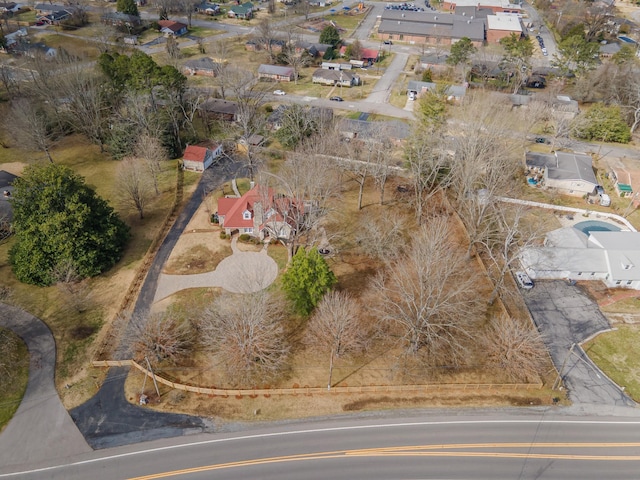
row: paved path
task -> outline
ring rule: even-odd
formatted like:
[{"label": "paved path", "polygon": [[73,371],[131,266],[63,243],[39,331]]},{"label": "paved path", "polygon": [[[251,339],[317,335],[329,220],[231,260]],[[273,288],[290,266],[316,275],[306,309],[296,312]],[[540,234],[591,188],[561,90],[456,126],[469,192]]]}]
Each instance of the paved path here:
[{"label": "paved path", "polygon": [[276,262],[268,256],[266,246],[259,252],[243,252],[237,249],[237,236],[234,236],[231,245],[233,254],[221,261],[214,271],[199,274],[187,275],[176,275],[160,274],[154,302],[158,301],[172,294],[184,289],[203,287],[220,287],[232,293],[250,293],[259,291],[269,286],[277,278],[278,270]]},{"label": "paved path", "polygon": [[544,339],[554,363],[568,389],[570,400],[577,405],[596,405],[600,408],[635,407],[635,403],[593,363],[578,344],[597,334],[610,329],[609,323],[600,311],[596,303],[589,298],[579,286],[569,286],[565,281],[538,281],[533,289],[523,292],[523,297]]},{"label": "paved path", "polygon": [[65,409],[56,391],[54,379],[56,352],[55,341],[51,332],[41,320],[16,307],[0,304],[0,325],[11,329],[24,340],[28,347],[30,356],[29,377],[26,392],[16,413],[0,436],[0,467],[24,464],[32,464],[51,459],[61,459],[74,455],[91,451],[89,446]]}]

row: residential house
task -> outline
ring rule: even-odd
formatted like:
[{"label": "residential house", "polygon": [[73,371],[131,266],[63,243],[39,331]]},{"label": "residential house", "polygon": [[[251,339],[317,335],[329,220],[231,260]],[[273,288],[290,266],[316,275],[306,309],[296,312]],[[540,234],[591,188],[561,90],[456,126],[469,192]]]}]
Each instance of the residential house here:
[{"label": "residential house", "polygon": [[553,112],[555,116],[563,118],[570,120],[576,117],[580,112],[579,105],[577,101],[572,99],[568,96],[564,95],[558,95],[550,101]]},{"label": "residential house", "polygon": [[19,10],[20,6],[14,2],[0,2],[0,13],[13,12],[15,12]]},{"label": "residential house", "polygon": [[199,107],[199,112],[204,117],[216,119],[230,122],[237,121],[238,105],[236,102],[217,98],[211,98],[204,102]]},{"label": "residential house", "polygon": [[72,13],[66,10],[58,10],[60,11],[55,11],[49,14],[36,17],[36,25],[42,25],[46,24],[51,25],[59,25],[63,21],[71,17]]},{"label": "residential house", "polygon": [[[331,108],[311,106],[304,106],[307,112],[307,116],[320,123],[327,123],[333,119],[333,111]],[[271,130],[276,131],[281,128],[283,123],[285,114],[291,107],[290,105],[280,105],[274,109],[267,119],[267,125]]]},{"label": "residential house", "polygon": [[201,3],[194,6],[194,8],[197,13],[205,15],[209,15],[211,16],[216,15],[220,13],[220,8],[218,4],[205,1]]},{"label": "residential house", "polygon": [[394,10],[384,10],[382,14],[378,32],[379,37],[383,40],[396,40],[410,43],[451,45],[464,37],[469,38],[477,48],[483,45],[486,37],[486,20],[482,18],[474,18],[460,15],[437,12],[425,12]]},{"label": "residential house", "polygon": [[304,207],[303,205],[298,205],[295,200],[277,193],[272,189],[256,185],[240,197],[226,197],[218,199],[218,216],[220,223],[226,234],[230,235],[237,231],[242,234],[247,234],[260,239],[269,238],[281,239],[287,241],[296,227],[296,218]]},{"label": "residential house", "polygon": [[[429,91],[437,91],[437,84],[432,82],[409,81],[407,87],[407,94],[410,95],[412,94],[418,97]],[[458,102],[462,101],[466,93],[467,87],[466,85],[451,85],[446,88],[445,93],[449,101],[454,102],[452,101]]]},{"label": "residential house", "polygon": [[[366,48],[362,48],[359,56],[360,58],[354,60],[359,60],[364,62],[369,65],[370,65],[378,61],[380,52],[379,50]],[[346,46],[342,46],[339,52],[341,56],[345,56],[347,48]]]},{"label": "residential house", "polygon": [[553,188],[563,193],[576,196],[593,195],[598,185],[593,169],[591,156],[577,153],[556,151],[555,153],[547,154],[527,151],[525,161],[530,175],[534,175],[539,184],[546,188]]},{"label": "residential house", "polygon": [[292,67],[263,64],[261,64],[258,69],[258,79],[267,79],[278,82],[288,82],[293,81],[295,76],[295,72]]},{"label": "residential house", "polygon": [[101,18],[103,23],[114,26],[119,27],[128,27],[132,28],[137,27],[141,25],[141,19],[139,16],[127,14],[120,12],[110,12],[104,14]]},{"label": "residential house", "polygon": [[[618,287],[640,290],[640,232],[623,231],[611,224],[607,231],[593,230],[583,230],[572,227],[566,227],[547,233],[544,246],[526,249],[520,259],[522,266],[532,279],[542,279],[600,280],[608,287],[613,288]],[[597,222],[600,230],[607,225],[603,222]]]},{"label": "residential house", "polygon": [[423,71],[426,70],[430,70],[434,72],[441,72],[445,71],[450,67],[447,63],[448,55],[443,53],[439,54],[434,54],[422,56],[419,61],[416,65],[416,67]]},{"label": "residential house", "polygon": [[392,141],[395,143],[399,143],[405,139],[410,135],[410,127],[405,123],[399,120],[381,121],[371,121],[343,118],[339,120],[337,129],[344,138],[361,140],[365,142],[377,141],[381,141],[383,137]]},{"label": "residential house", "polygon": [[176,37],[184,35],[188,32],[188,26],[180,22],[173,21],[169,20],[159,20],[158,24],[160,28],[160,32],[168,36],[174,36]]},{"label": "residential house", "polygon": [[191,171],[204,172],[214,161],[223,154],[222,144],[214,144],[208,143],[204,145],[199,145],[187,146],[183,156],[183,169]]},{"label": "residential house", "polygon": [[523,34],[524,29],[521,20],[518,15],[514,14],[497,13],[497,14],[487,16],[487,30],[486,34],[488,43],[498,43],[503,38],[516,34],[519,39]]},{"label": "residential house", "polygon": [[240,5],[235,5],[230,8],[228,12],[228,17],[233,18],[248,20],[252,18],[253,16],[254,5],[250,1]]},{"label": "residential house", "polygon": [[315,58],[324,56],[327,50],[333,46],[326,44],[316,43],[312,43],[304,41],[300,41],[296,43],[295,49],[296,53],[301,53],[304,51],[308,52],[310,56]]},{"label": "residential house", "polygon": [[441,5],[443,10],[454,11],[462,7],[474,7],[482,9],[488,9],[495,13],[499,12],[516,13],[522,13],[522,7],[520,3],[511,3],[510,0],[444,0]]},{"label": "residential house", "polygon": [[350,87],[360,84],[360,78],[355,74],[349,71],[339,70],[317,69],[312,73],[312,83],[334,86],[343,86]]},{"label": "residential house", "polygon": [[202,57],[204,58],[190,60],[186,61],[183,66],[183,73],[186,75],[190,75],[192,76],[197,75],[215,77],[219,67],[219,64],[215,62],[211,58],[207,57]]},{"label": "residential house", "polygon": [[12,51],[16,48],[19,43],[25,42],[28,35],[27,28],[21,28],[14,32],[5,35],[5,45],[0,51],[4,52],[4,53]]},{"label": "residential house", "polygon": [[620,51],[621,47],[619,43],[612,42],[614,43],[608,43],[600,45],[599,53],[600,58],[609,58],[616,54],[616,53]]},{"label": "residential house", "polygon": [[47,3],[43,4],[37,4],[33,7],[36,13],[36,18],[52,14],[56,12],[63,11],[70,12],[73,7],[62,5]]}]

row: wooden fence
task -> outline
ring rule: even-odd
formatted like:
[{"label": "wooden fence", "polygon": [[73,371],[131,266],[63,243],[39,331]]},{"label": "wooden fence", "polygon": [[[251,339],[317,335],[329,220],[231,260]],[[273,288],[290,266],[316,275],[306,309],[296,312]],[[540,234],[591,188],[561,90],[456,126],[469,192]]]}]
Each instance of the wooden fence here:
[{"label": "wooden fence", "polygon": [[542,389],[543,383],[531,383],[497,384],[493,383],[479,384],[460,384],[456,383],[448,384],[392,385],[334,386],[330,390],[326,387],[312,387],[308,386],[291,388],[245,389],[225,389],[195,386],[173,382],[151,372],[133,360],[107,360],[105,361],[93,361],[92,366],[97,367],[133,367],[157,382],[175,389],[207,395],[226,397],[230,396],[243,397],[269,396],[280,395],[302,395],[336,393],[396,393],[409,392],[426,393],[441,392],[451,390],[476,391],[482,390],[489,391],[509,391],[525,389]]}]

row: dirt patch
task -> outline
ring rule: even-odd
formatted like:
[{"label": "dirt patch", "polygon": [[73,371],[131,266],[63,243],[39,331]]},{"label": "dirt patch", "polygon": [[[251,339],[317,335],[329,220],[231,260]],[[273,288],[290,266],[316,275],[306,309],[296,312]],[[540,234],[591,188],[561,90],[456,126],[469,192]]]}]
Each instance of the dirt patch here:
[{"label": "dirt patch", "polygon": [[22,162],[12,162],[10,163],[4,163],[0,165],[0,169],[8,172],[14,175],[20,176],[25,168],[29,165]]},{"label": "dirt patch", "polygon": [[214,251],[206,246],[205,244],[197,243],[188,248],[183,245],[184,251],[178,256],[173,255],[163,270],[164,273],[171,274],[195,274],[213,271],[223,259],[231,255],[232,251],[230,246],[220,245],[218,251]]}]

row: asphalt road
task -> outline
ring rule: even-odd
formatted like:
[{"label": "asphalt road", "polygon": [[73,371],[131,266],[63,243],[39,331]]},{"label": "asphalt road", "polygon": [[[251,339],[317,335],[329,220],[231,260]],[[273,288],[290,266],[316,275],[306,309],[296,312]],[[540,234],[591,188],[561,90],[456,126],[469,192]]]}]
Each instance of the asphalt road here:
[{"label": "asphalt road", "polygon": [[272,429],[174,439],[80,455],[68,461],[66,466],[39,466],[12,478],[91,479],[137,478],[242,479],[253,478],[276,479],[430,479],[636,479],[640,464],[640,418],[578,418],[565,416],[552,408],[498,414],[494,411],[422,413],[411,418],[396,417],[359,419],[336,419],[303,425],[291,424]]}]

